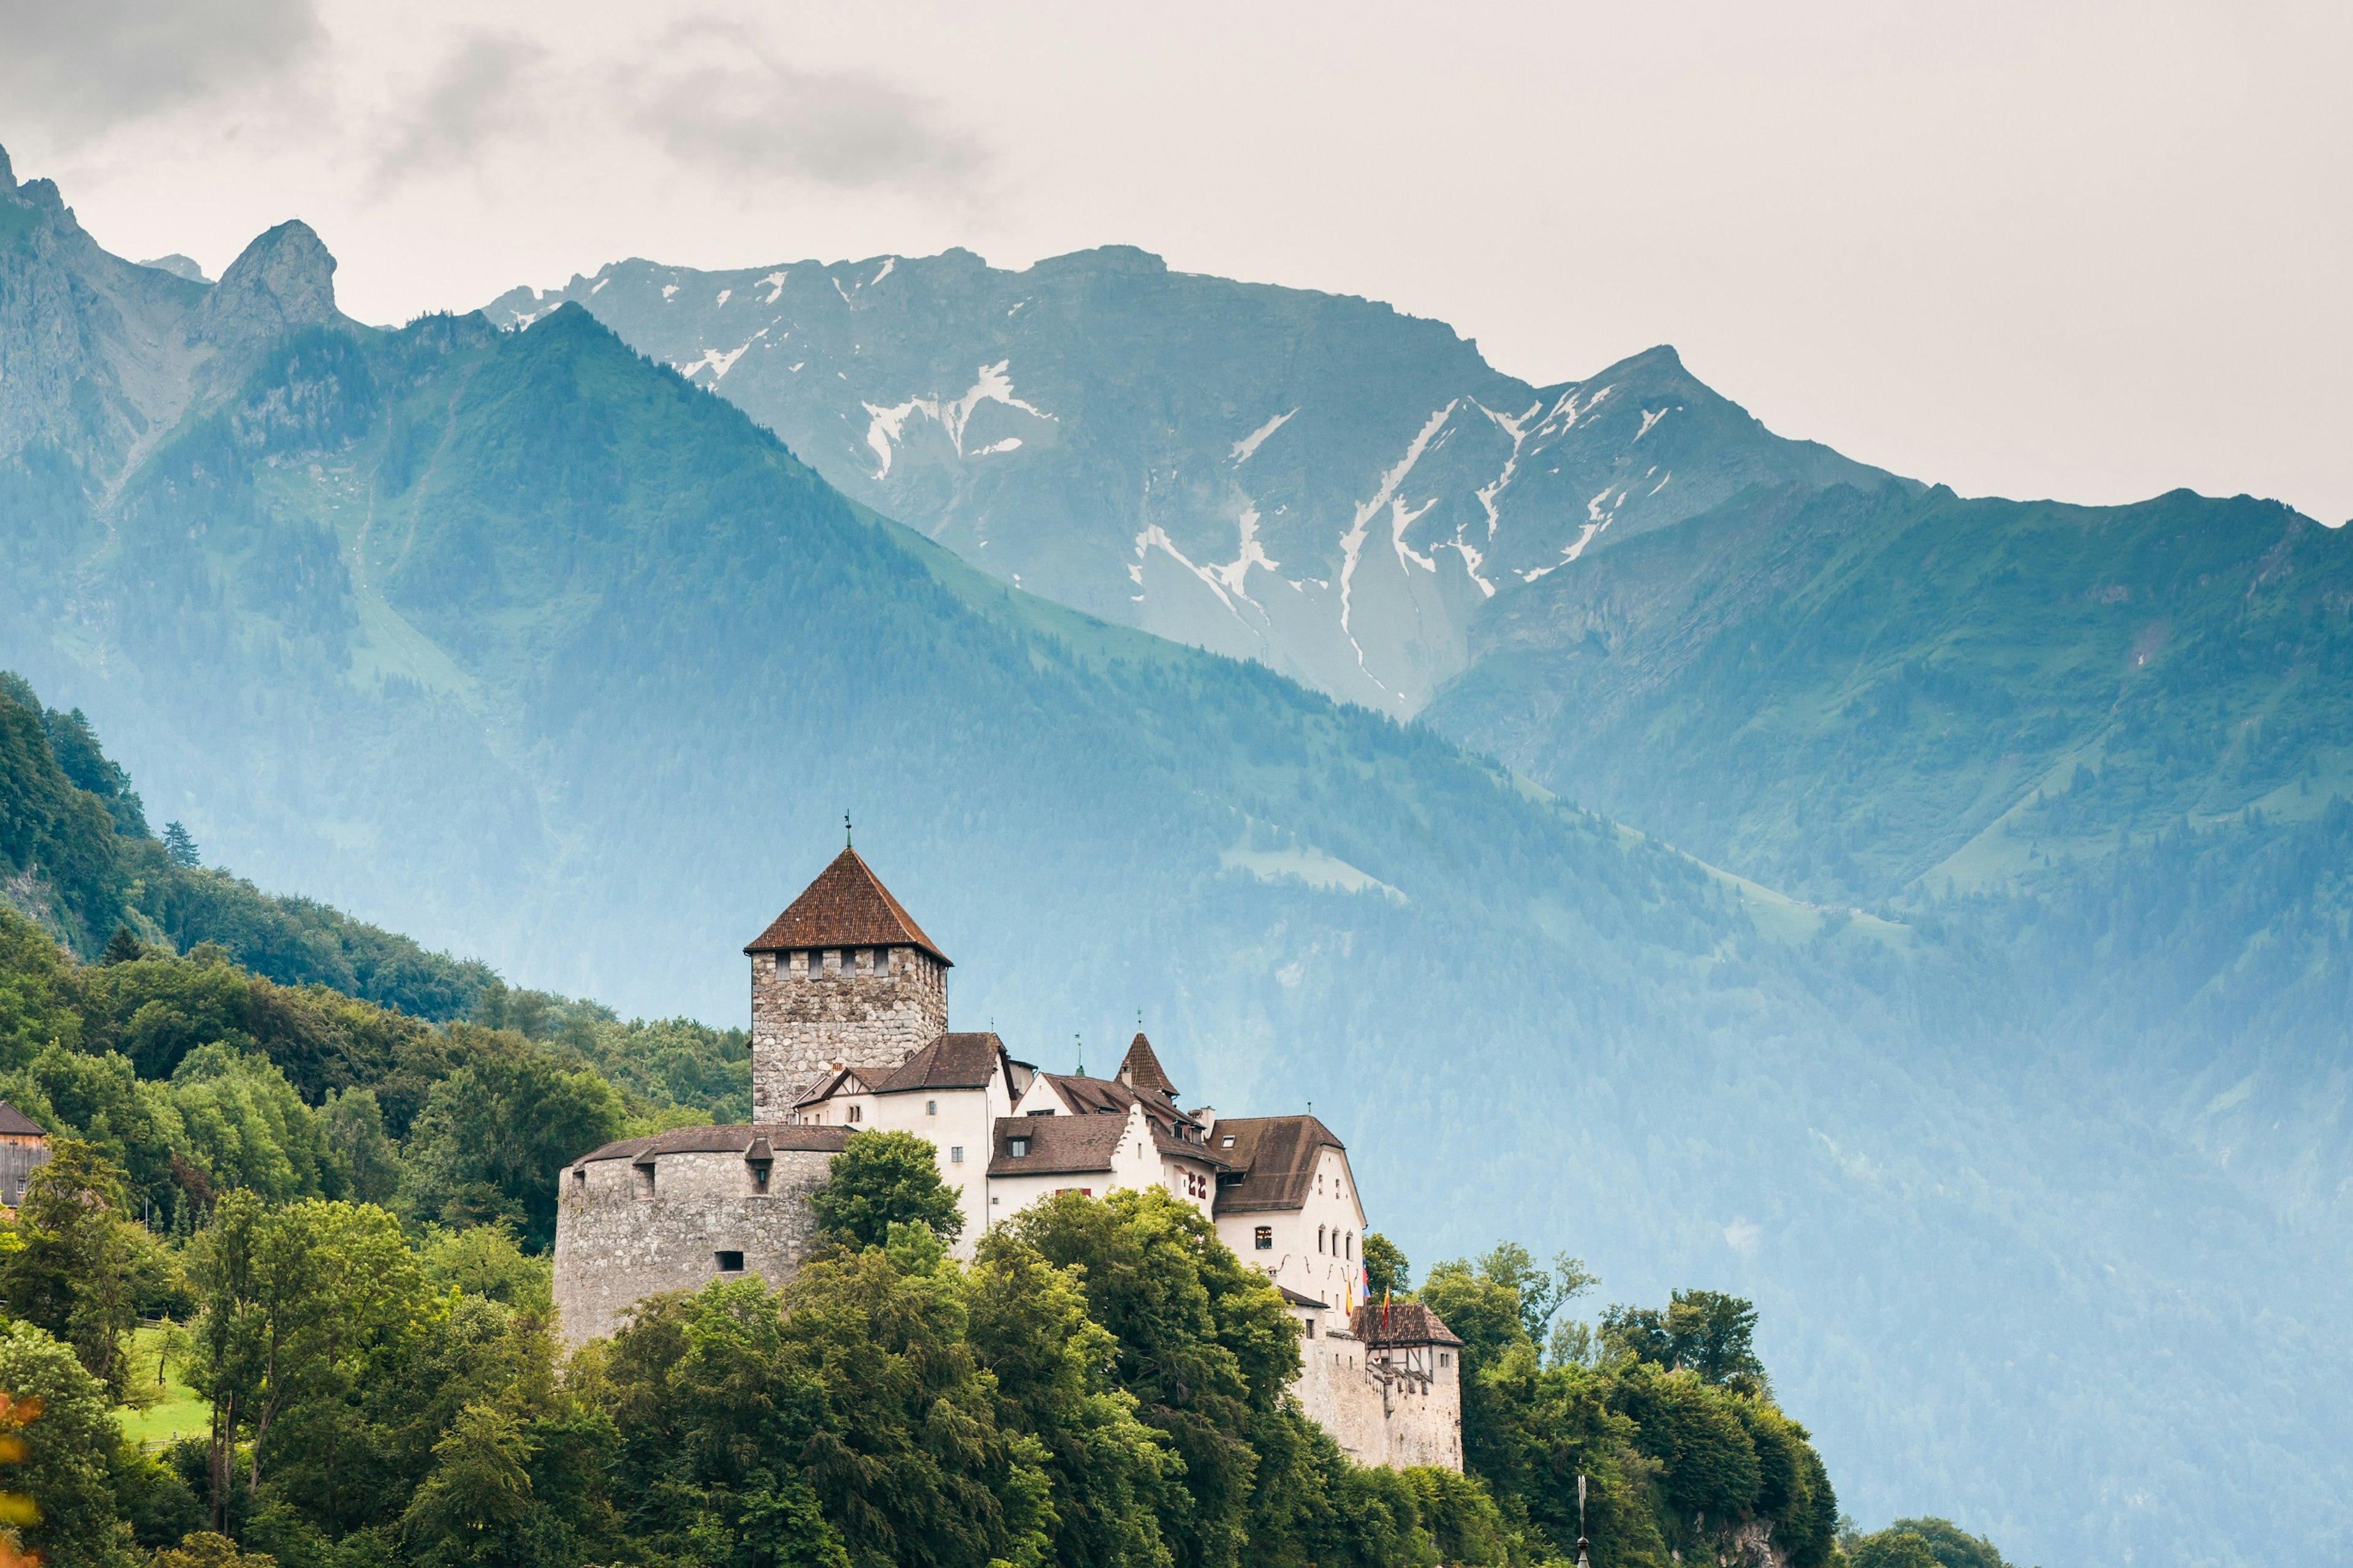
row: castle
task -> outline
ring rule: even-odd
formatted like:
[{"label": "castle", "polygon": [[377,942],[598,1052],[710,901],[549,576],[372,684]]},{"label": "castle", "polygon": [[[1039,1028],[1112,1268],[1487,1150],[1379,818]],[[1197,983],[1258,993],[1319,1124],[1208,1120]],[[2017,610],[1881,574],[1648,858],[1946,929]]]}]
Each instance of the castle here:
[{"label": "castle", "polygon": [[1053,1194],[1157,1186],[1197,1208],[1236,1255],[1269,1277],[1301,1327],[1303,1372],[1293,1389],[1303,1406],[1360,1464],[1461,1467],[1458,1339],[1424,1306],[1366,1302],[1359,1251],[1366,1223],[1344,1143],[1312,1114],[1227,1118],[1206,1107],[1187,1110],[1141,1030],[1112,1079],[1048,1073],[1012,1058],[996,1034],[949,1031],[945,956],[856,853],[847,847],[744,951],[752,967],[753,1122],[683,1129],[608,1145],[577,1158],[561,1173],[554,1282],[562,1333],[573,1344],[612,1333],[643,1298],[744,1273],[784,1282],[818,1243],[808,1198],[849,1136],[862,1130],[908,1131],[929,1142],[964,1214],[961,1257],[990,1226]]}]

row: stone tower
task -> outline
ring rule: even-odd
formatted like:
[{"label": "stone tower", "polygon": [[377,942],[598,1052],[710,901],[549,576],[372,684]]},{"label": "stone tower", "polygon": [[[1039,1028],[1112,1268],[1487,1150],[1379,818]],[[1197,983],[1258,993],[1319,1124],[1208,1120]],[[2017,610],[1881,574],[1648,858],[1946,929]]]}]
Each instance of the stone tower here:
[{"label": "stone tower", "polygon": [[880,1073],[891,1071],[946,1030],[945,973],[950,963],[860,857],[848,847],[744,950],[752,964],[753,1121],[757,1124],[795,1121],[797,1103],[835,1063]]}]

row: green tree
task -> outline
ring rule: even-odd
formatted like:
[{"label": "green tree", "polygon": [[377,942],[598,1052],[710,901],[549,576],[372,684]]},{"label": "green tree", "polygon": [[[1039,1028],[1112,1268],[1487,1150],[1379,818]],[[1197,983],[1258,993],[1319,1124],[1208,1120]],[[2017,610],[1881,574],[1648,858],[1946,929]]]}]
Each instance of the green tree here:
[{"label": "green tree", "polygon": [[1410,1285],[1410,1267],[1405,1252],[1379,1232],[1369,1232],[1363,1237],[1362,1257],[1370,1295],[1377,1298],[1392,1292],[1401,1295],[1409,1291]]},{"label": "green tree", "polygon": [[848,1568],[850,1557],[810,1483],[802,1460],[822,1419],[822,1396],[815,1377],[786,1348],[778,1302],[759,1280],[748,1279],[646,1302],[612,1342],[605,1371],[613,1422],[622,1436],[615,1463],[616,1500],[631,1535],[652,1553],[756,1568]]},{"label": "green tree", "polygon": [[976,1355],[995,1378],[1001,1426],[1030,1435],[1041,1445],[1053,1491],[1046,1561],[1068,1568],[1161,1568],[1172,1560],[1159,1524],[1180,1496],[1176,1458],[1160,1434],[1138,1417],[1136,1396],[1117,1386],[1111,1373],[1117,1344],[1109,1331],[1090,1318],[1082,1274],[1049,1262],[1031,1244],[998,1228],[984,1237],[967,1280],[968,1335]]},{"label": "green tree", "polygon": [[810,1195],[810,1205],[821,1229],[839,1242],[855,1247],[882,1247],[895,1223],[921,1223],[944,1241],[959,1236],[965,1221],[955,1195],[940,1179],[934,1144],[904,1131],[864,1131],[849,1135],[841,1152],[831,1159],[827,1184]]},{"label": "green tree", "polygon": [[121,1215],[120,1172],[90,1142],[65,1137],[54,1142],[51,1160],[33,1172],[14,1226],[19,1246],[0,1256],[0,1291],[11,1313],[49,1331],[69,1346],[89,1373],[118,1398],[128,1389],[129,1371],[123,1341],[137,1319],[130,1267],[133,1253]]},{"label": "green tree", "polygon": [[1764,1366],[1752,1347],[1757,1313],[1748,1300],[1714,1290],[1678,1290],[1665,1310],[1613,1306],[1603,1314],[1601,1339],[1614,1353],[1673,1370],[1689,1371],[1704,1383],[1757,1394],[1769,1390]]},{"label": "green tree", "polygon": [[551,1259],[524,1253],[510,1226],[491,1226],[454,1231],[435,1227],[422,1239],[418,1250],[426,1281],[436,1290],[458,1289],[476,1297],[502,1303],[518,1310],[543,1317],[553,1311]]},{"label": "green tree", "polygon": [[373,1089],[361,1088],[330,1093],[320,1112],[326,1141],[342,1172],[350,1196],[356,1201],[383,1205],[392,1204],[397,1193],[401,1173],[401,1153],[387,1133],[380,1103]]},{"label": "green tree", "polygon": [[193,868],[201,865],[201,857],[195,840],[183,824],[175,820],[166,824],[162,836],[162,841],[167,859],[174,867]]},{"label": "green tree", "polygon": [[1689,1371],[1669,1371],[1646,1362],[1631,1365],[1617,1379],[1613,1404],[1635,1422],[1634,1446],[1660,1465],[1660,1488],[1668,1505],[1682,1515],[1725,1522],[1749,1515],[1759,1499],[1764,1479],[1756,1447],[1741,1416],[1739,1396],[1707,1384]]},{"label": "green tree", "polygon": [[448,1033],[464,1063],[433,1088],[410,1139],[400,1202],[417,1219],[461,1226],[511,1222],[529,1250],[543,1251],[553,1245],[557,1204],[552,1173],[572,1159],[623,1135],[627,1118],[618,1094],[592,1070],[568,1070],[554,1058],[517,1036],[459,1024]]},{"label": "green tree", "polygon": [[190,1383],[212,1401],[211,1473],[216,1526],[225,1522],[233,1454],[240,1432],[250,1431],[245,1489],[256,1495],[280,1418],[302,1436],[297,1451],[325,1472],[325,1489],[332,1496],[344,1456],[338,1446],[353,1424],[343,1416],[417,1325],[427,1300],[420,1269],[390,1213],[370,1206],[313,1199],[272,1211],[248,1191],[225,1196],[195,1249],[194,1272],[203,1303]]},{"label": "green tree", "polygon": [[245,1552],[230,1538],[214,1531],[196,1531],[186,1534],[178,1546],[157,1552],[153,1560],[153,1568],[278,1568],[277,1560],[266,1554]]},{"label": "green tree", "polygon": [[248,1189],[274,1203],[340,1194],[344,1177],[319,1115],[305,1104],[277,1065],[260,1055],[216,1042],[189,1052],[173,1073],[168,1091],[190,1158],[206,1172],[214,1186]]},{"label": "green tree", "polygon": [[1894,1520],[1883,1534],[1913,1534],[1926,1542],[1940,1568],[2010,1568],[1991,1540],[1969,1534],[1950,1521],[1934,1516]]},{"label": "green tree", "polygon": [[23,1461],[7,1471],[7,1489],[31,1498],[38,1518],[16,1529],[22,1546],[41,1552],[45,1568],[131,1568],[131,1526],[121,1518],[111,1479],[121,1436],[105,1386],[87,1371],[75,1352],[47,1332],[26,1321],[0,1321],[0,1389],[11,1401],[5,1422],[24,1443]]},{"label": "green tree", "polygon": [[1911,1529],[1892,1528],[1853,1540],[1846,1548],[1845,1560],[1850,1568],[1944,1568],[1929,1539]]},{"label": "green tree", "polygon": [[467,1405],[448,1435],[434,1446],[434,1470],[415,1493],[403,1517],[402,1529],[420,1568],[467,1568],[475,1564],[494,1564],[501,1568],[530,1562],[533,1554],[519,1548],[535,1505],[527,1464],[533,1453],[521,1421],[510,1412],[480,1404]]},{"label": "green tree", "polygon": [[1161,1521],[1164,1533],[1181,1568],[1231,1564],[1254,1544],[1272,1552],[1272,1535],[1293,1530],[1318,1485],[1308,1473],[1313,1443],[1286,1398],[1301,1365],[1296,1325],[1271,1286],[1226,1248],[1197,1209],[1154,1187],[1115,1192],[1103,1201],[1065,1193],[1028,1209],[1005,1228],[1053,1265],[1081,1269],[1092,1318],[1110,1331],[1118,1348],[1112,1365],[1115,1381],[1134,1396],[1141,1417],[1166,1435],[1182,1464],[1180,1499]]}]

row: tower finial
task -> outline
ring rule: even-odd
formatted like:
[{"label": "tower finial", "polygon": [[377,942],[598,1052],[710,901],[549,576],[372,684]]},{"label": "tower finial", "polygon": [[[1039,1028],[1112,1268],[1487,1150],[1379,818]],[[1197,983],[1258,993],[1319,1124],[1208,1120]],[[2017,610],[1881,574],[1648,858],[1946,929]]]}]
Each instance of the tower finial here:
[{"label": "tower finial", "polygon": [[849,813],[845,811],[844,817],[845,839],[845,849],[852,847],[852,828],[850,816]]},{"label": "tower finial", "polygon": [[1074,1076],[1084,1078],[1082,1037],[1074,1031],[1074,1044],[1077,1055],[1077,1062]]}]

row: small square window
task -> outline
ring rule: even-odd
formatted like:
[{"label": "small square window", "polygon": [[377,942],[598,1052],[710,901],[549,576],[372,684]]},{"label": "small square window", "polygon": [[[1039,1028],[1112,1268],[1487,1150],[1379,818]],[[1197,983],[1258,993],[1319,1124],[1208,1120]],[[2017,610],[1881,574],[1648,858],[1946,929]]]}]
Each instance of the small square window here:
[{"label": "small square window", "polygon": [[1451,1352],[1440,1351],[1439,1354],[1438,1361],[1440,1367],[1451,1366]]},{"label": "small square window", "polygon": [[1030,1146],[1030,1140],[1025,1137],[1016,1137],[1008,1140],[1008,1156],[1014,1158],[1023,1158],[1029,1156]]},{"label": "small square window", "polygon": [[757,1194],[765,1194],[768,1191],[772,1165],[766,1163],[754,1163],[749,1165],[754,1193]]},{"label": "small square window", "polygon": [[937,1103],[935,1100],[926,1100],[926,1114],[935,1116],[937,1112]]},{"label": "small square window", "polygon": [[960,1145],[951,1146],[950,1156],[950,1163],[960,1163],[964,1162],[965,1156],[964,1147]]},{"label": "small square window", "polygon": [[1255,1226],[1254,1238],[1254,1247],[1258,1250],[1271,1250],[1273,1246],[1272,1227],[1269,1226]]},{"label": "small square window", "polygon": [[715,1253],[717,1270],[722,1273],[739,1273],[744,1270],[744,1252],[737,1250],[722,1250]]}]

